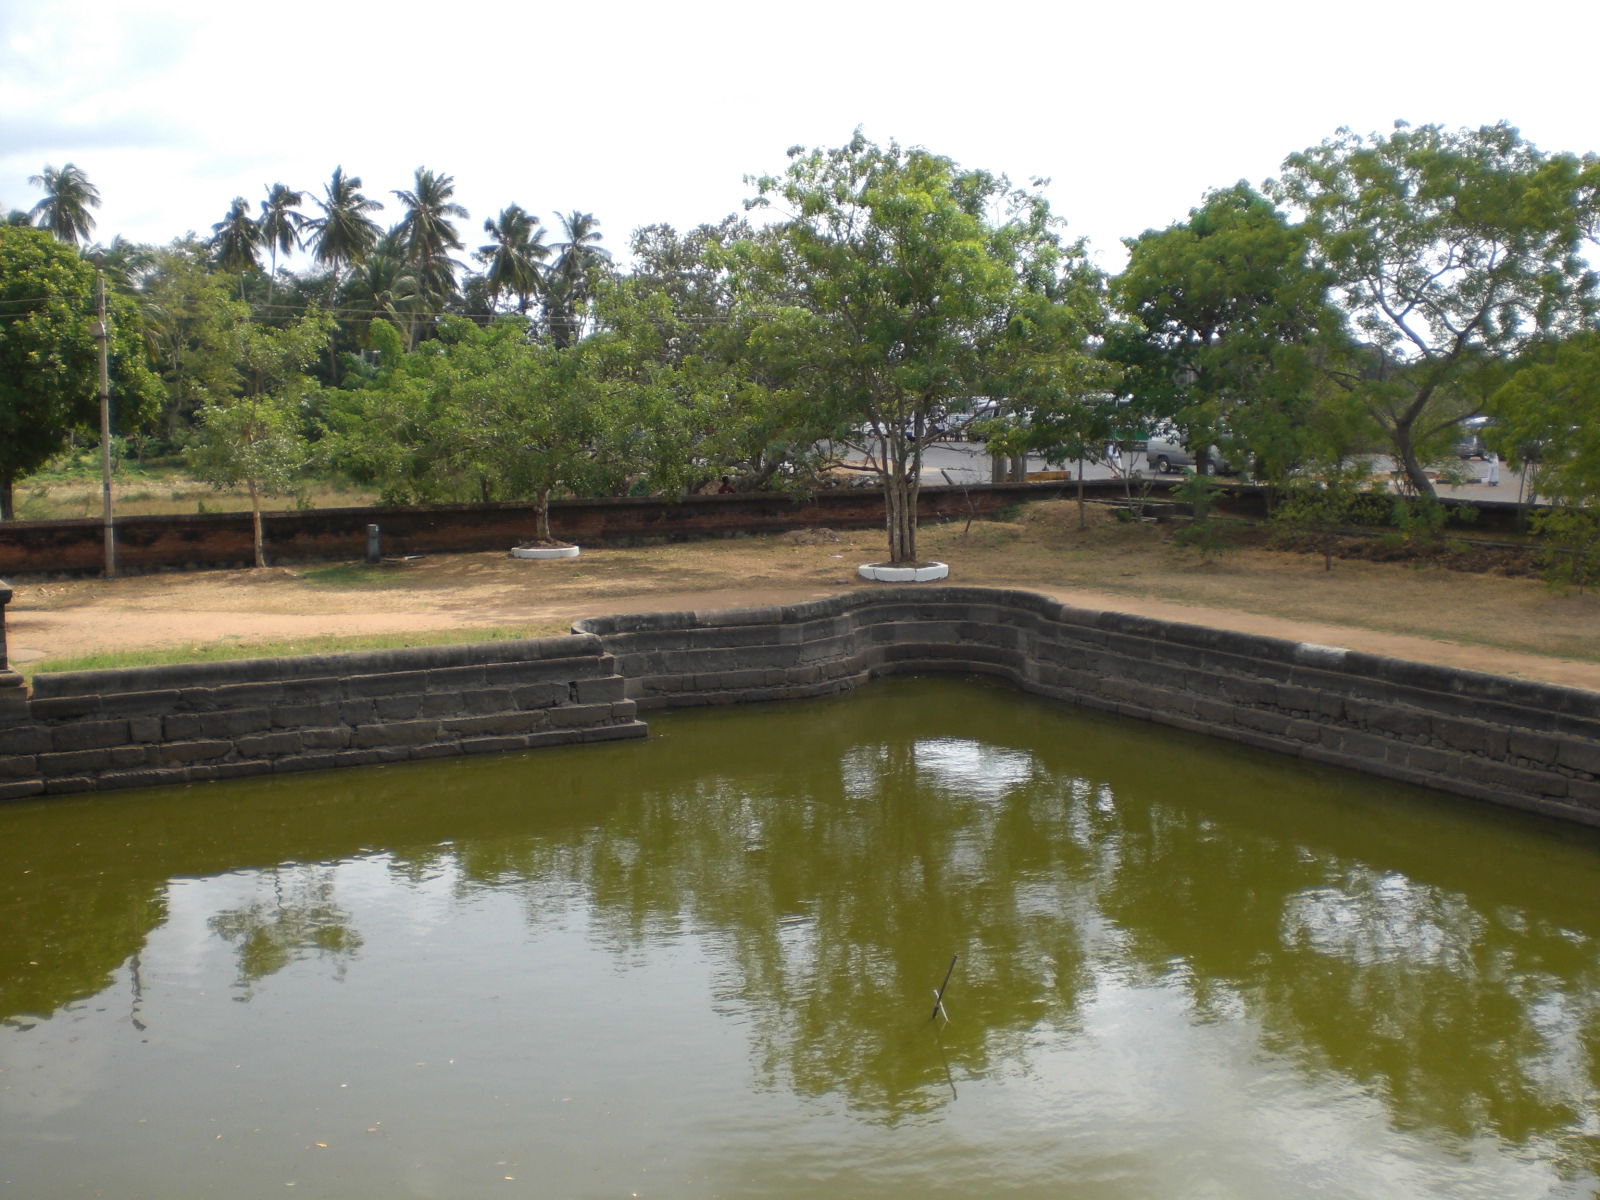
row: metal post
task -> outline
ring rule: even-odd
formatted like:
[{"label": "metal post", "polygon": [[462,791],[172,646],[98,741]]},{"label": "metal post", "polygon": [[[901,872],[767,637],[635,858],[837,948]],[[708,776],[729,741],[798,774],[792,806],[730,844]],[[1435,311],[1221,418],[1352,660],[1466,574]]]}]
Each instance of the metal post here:
[{"label": "metal post", "polygon": [[110,431],[109,340],[103,269],[96,255],[97,275],[97,319],[95,333],[99,350],[99,407],[100,411],[105,575],[112,578],[116,575],[116,553],[113,512]]},{"label": "metal post", "polygon": [[377,564],[381,562],[381,550],[380,527],[376,524],[368,524],[366,534],[366,563],[371,564]]}]

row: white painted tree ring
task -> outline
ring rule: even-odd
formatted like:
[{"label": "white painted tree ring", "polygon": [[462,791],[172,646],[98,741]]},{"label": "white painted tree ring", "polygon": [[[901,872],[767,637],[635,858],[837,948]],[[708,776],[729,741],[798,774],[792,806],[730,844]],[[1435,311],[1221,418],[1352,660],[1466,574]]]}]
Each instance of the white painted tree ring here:
[{"label": "white painted tree ring", "polygon": [[881,582],[898,582],[902,583],[935,581],[946,578],[949,573],[948,564],[941,562],[930,562],[914,565],[876,564],[864,564],[858,567],[858,574],[865,579]]},{"label": "white painted tree ring", "polygon": [[512,558],[531,559],[535,560],[571,558],[578,557],[581,548],[575,545],[567,546],[521,546],[513,548],[510,553]]}]

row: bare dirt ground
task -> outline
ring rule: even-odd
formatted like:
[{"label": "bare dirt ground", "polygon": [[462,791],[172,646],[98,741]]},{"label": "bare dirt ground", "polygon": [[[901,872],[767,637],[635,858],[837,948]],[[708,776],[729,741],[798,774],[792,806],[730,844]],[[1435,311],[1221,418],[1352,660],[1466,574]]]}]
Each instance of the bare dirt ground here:
[{"label": "bare dirt ground", "polygon": [[[18,584],[6,621],[12,665],[25,671],[82,655],[223,643],[292,653],[300,639],[388,633],[404,644],[424,644],[448,630],[515,628],[534,634],[560,634],[578,617],[633,611],[706,610],[792,602],[873,586],[856,577],[857,564],[882,558],[882,533],[818,531],[635,549],[586,549],[579,559],[531,562],[496,554],[438,555],[371,568],[305,567]],[[1318,556],[1247,547],[1210,560],[1172,543],[1170,527],[1121,523],[1097,509],[1080,531],[1076,506],[1066,501],[1031,504],[1014,521],[925,527],[918,542],[922,555],[951,563],[951,584],[1024,588],[1088,609],[1122,611],[1600,690],[1600,596],[1552,594],[1539,580],[1404,564],[1340,560],[1326,573]]]}]

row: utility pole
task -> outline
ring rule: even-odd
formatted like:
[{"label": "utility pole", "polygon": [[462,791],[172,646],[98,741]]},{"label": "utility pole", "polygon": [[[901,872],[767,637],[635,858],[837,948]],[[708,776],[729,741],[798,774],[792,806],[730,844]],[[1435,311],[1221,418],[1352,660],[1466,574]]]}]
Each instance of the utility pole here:
[{"label": "utility pole", "polygon": [[105,575],[109,578],[116,576],[116,553],[113,517],[110,414],[109,355],[109,338],[102,257],[98,254],[94,256],[97,270],[97,319],[94,330],[99,352],[99,407],[100,411]]}]

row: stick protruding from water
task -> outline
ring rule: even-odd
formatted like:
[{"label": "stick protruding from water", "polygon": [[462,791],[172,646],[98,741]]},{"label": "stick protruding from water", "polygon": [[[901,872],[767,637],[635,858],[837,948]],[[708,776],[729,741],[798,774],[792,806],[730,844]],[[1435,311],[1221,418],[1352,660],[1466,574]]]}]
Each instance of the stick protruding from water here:
[{"label": "stick protruding from water", "polygon": [[950,1018],[944,1008],[942,1000],[951,978],[959,955],[952,955],[946,975],[942,984],[935,992],[935,1002],[930,1017],[931,1021],[943,1014],[947,1023]]}]

